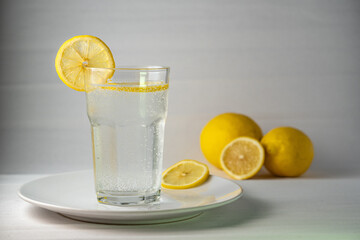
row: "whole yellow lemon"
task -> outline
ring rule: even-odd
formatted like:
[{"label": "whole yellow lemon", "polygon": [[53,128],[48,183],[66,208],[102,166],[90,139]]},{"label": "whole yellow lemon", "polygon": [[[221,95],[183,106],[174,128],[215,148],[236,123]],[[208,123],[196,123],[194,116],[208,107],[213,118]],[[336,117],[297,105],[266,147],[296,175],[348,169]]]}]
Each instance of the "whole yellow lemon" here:
[{"label": "whole yellow lemon", "polygon": [[314,150],[313,145],[309,137],[299,130],[291,127],[278,127],[270,131],[262,138],[261,142],[265,150],[265,165],[266,169],[276,176],[291,177],[296,177],[302,175],[311,165],[314,154]]},{"label": "whole yellow lemon", "polygon": [[220,159],[221,153],[224,147],[229,143],[236,138],[243,136],[251,137],[260,140],[262,136],[262,132],[260,128],[256,122],[249,117],[242,114],[232,113],[225,113],[217,116],[210,120],[204,127],[200,135],[200,146],[203,153],[206,159],[212,164],[217,167],[221,169]]}]

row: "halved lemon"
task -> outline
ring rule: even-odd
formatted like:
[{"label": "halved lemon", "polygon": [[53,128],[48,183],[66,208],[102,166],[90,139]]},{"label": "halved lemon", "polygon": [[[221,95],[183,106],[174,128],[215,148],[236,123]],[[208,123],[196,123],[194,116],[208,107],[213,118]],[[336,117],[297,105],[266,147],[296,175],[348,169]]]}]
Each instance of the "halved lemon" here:
[{"label": "halved lemon", "polygon": [[264,163],[265,154],[264,149],[260,142],[258,140],[248,137],[239,137],[227,144],[222,151],[220,159],[221,166],[224,171],[232,178],[238,180],[247,179],[252,177],[260,170]]},{"label": "halved lemon", "polygon": [[[89,67],[110,68],[114,68],[115,64],[112,53],[108,47],[103,41],[96,37],[88,35],[79,35],[81,36],[76,36],[64,42],[58,51],[55,61],[55,68],[61,80],[69,87],[78,91],[85,91],[85,66]],[[108,74],[99,77],[104,79],[109,78],[113,71],[104,71]]]},{"label": "halved lemon", "polygon": [[193,160],[186,159],[179,162],[170,167],[163,172],[162,177],[162,187],[166,188],[175,189],[183,189],[195,187],[200,185],[208,179],[209,175],[209,170],[206,164]]}]

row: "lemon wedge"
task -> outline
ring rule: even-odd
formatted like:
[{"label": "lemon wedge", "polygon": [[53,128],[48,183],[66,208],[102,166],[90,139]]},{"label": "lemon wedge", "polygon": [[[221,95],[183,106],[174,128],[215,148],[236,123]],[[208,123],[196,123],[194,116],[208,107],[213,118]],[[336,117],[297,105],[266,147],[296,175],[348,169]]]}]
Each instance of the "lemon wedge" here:
[{"label": "lemon wedge", "polygon": [[221,154],[220,161],[222,169],[232,178],[238,180],[247,179],[252,177],[260,170],[264,163],[265,154],[264,149],[260,142],[258,140],[248,137],[239,137],[231,142],[227,145],[223,149]]},{"label": "lemon wedge", "polygon": [[[85,91],[85,66],[89,67],[110,68],[114,68],[115,64],[112,53],[108,47],[103,41],[96,37],[88,35],[79,35],[81,36],[76,36],[64,42],[58,51],[55,61],[55,68],[61,80],[69,87],[78,91]],[[104,71],[107,73],[100,77],[104,79],[110,78],[114,71]]]},{"label": "lemon wedge", "polygon": [[206,164],[201,163],[197,161],[193,160],[186,159],[179,162],[170,167],[163,172],[162,177],[162,187],[166,188],[175,189],[185,189],[195,187],[200,185],[208,179],[209,175],[209,170]]}]

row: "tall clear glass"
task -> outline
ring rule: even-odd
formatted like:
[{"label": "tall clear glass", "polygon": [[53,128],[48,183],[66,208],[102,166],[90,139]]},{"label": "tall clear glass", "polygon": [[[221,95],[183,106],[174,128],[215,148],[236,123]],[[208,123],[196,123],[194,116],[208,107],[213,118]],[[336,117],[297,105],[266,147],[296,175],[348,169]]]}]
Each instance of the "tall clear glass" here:
[{"label": "tall clear glass", "polygon": [[88,116],[91,124],[95,182],[97,198],[100,203],[115,205],[129,205],[144,204],[156,201],[160,198],[161,184],[161,173],[163,156],[164,134],[164,129],[167,112],[169,67],[155,66],[152,67],[91,68],[86,68],[85,83]]}]

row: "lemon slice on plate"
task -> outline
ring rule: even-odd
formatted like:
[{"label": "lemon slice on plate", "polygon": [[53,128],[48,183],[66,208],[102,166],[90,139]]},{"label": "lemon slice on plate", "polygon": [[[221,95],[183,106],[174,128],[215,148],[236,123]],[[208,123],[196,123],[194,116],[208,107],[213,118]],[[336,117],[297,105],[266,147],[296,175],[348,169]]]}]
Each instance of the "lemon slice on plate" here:
[{"label": "lemon slice on plate", "polygon": [[162,187],[166,188],[175,189],[183,189],[195,187],[200,185],[205,182],[208,178],[209,174],[209,170],[207,165],[194,160],[190,160],[186,159],[179,162],[170,167],[163,172],[162,177]]},{"label": "lemon slice on plate", "polygon": [[264,149],[260,142],[258,140],[248,137],[239,137],[234,140],[225,146],[221,154],[220,161],[222,169],[231,177],[238,180],[247,179],[252,177],[260,170],[264,163],[265,154]]},{"label": "lemon slice on plate", "polygon": [[[114,68],[115,64],[112,53],[108,47],[103,41],[96,37],[88,35],[79,35],[81,36],[76,36],[64,42],[58,51],[55,61],[55,68],[61,80],[69,87],[78,91],[85,91],[85,66],[89,67],[110,68]],[[100,77],[104,79],[110,78],[114,71],[105,71],[105,75]]]}]

